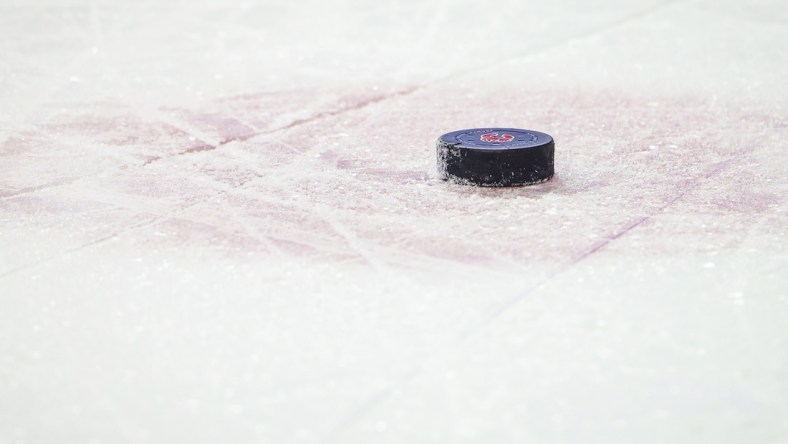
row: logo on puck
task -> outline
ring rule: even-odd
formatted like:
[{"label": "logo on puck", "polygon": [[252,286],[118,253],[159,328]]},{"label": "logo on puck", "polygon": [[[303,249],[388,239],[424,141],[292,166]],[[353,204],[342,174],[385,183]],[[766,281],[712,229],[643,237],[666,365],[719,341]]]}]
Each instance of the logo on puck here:
[{"label": "logo on puck", "polygon": [[481,141],[493,143],[498,142],[511,142],[515,138],[513,135],[504,133],[500,134],[496,132],[492,132],[488,133],[485,133],[480,136]]}]

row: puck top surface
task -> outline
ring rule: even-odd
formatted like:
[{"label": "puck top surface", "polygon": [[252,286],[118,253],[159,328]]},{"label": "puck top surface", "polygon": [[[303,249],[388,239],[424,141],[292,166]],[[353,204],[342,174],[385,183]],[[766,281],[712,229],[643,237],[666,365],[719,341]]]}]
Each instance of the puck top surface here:
[{"label": "puck top surface", "polygon": [[464,148],[484,150],[502,150],[521,149],[540,146],[553,142],[552,137],[546,134],[540,132],[529,130],[509,128],[478,128],[456,131],[445,134],[439,138],[442,142]]}]

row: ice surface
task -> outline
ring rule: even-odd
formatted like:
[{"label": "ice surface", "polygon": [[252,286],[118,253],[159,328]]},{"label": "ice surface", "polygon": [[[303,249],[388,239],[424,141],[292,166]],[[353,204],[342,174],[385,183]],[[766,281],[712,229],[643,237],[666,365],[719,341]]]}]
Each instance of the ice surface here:
[{"label": "ice surface", "polygon": [[[781,1],[499,2],[486,6],[466,1],[320,1],[0,1],[0,443],[143,442],[157,443],[582,442],[780,443],[788,441],[788,288],[786,226],[788,107],[788,16]],[[515,189],[484,189],[448,184],[435,178],[434,140],[450,130],[485,126],[525,127],[551,134],[556,140],[556,177],[545,184]]]}]

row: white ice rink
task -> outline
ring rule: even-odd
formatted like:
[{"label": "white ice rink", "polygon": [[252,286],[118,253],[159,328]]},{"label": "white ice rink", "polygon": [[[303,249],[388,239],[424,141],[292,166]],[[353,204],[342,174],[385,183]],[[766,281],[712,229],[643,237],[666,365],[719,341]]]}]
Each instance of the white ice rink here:
[{"label": "white ice rink", "polygon": [[[784,1],[536,0],[484,2],[437,0],[363,1],[359,0],[221,1],[0,0],[0,444],[490,443],[495,444],[591,443],[788,444],[788,51],[788,9]],[[554,135],[557,177],[544,184],[525,188],[484,189],[448,184],[435,178],[434,142],[443,132],[482,126],[524,127]]]}]

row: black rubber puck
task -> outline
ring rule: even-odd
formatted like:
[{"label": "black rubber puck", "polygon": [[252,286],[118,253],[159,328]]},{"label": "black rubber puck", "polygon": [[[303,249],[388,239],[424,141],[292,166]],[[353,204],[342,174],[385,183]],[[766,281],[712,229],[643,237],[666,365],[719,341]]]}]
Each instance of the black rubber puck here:
[{"label": "black rubber puck", "polygon": [[506,128],[484,128],[457,131],[445,134],[437,140],[438,171],[442,179],[458,183],[485,186],[516,186],[536,184],[550,179],[554,174],[554,140],[550,135],[530,130]]}]

